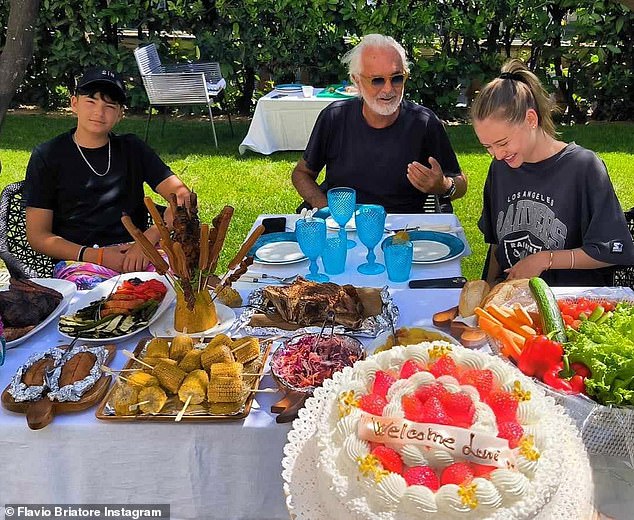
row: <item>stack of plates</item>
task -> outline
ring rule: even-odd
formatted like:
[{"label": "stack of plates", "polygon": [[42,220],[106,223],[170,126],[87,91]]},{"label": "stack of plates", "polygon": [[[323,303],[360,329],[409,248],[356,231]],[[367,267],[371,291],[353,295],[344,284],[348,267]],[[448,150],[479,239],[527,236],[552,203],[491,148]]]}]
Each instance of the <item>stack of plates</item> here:
[{"label": "stack of plates", "polygon": [[285,94],[298,93],[302,92],[302,84],[279,84],[281,85],[276,85],[274,90],[279,93]]}]

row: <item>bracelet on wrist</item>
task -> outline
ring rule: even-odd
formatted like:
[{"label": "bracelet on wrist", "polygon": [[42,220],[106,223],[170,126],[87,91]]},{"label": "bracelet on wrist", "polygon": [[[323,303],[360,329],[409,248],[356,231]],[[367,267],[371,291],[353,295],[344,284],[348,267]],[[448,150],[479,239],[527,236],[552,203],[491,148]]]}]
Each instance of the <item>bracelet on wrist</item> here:
[{"label": "bracelet on wrist", "polygon": [[570,268],[571,270],[574,269],[575,263],[575,259],[574,250],[571,249],[570,252],[571,260],[571,264]]},{"label": "bracelet on wrist", "polygon": [[83,257],[85,252],[88,247],[89,246],[81,246],[77,255],[76,260],[76,261],[80,262],[83,261]]},{"label": "bracelet on wrist", "polygon": [[104,248],[98,248],[97,251],[97,262],[96,260],[97,265],[103,265]]},{"label": "bracelet on wrist", "polygon": [[549,253],[549,261],[546,271],[550,270],[552,267],[554,254],[552,250],[550,250]]}]

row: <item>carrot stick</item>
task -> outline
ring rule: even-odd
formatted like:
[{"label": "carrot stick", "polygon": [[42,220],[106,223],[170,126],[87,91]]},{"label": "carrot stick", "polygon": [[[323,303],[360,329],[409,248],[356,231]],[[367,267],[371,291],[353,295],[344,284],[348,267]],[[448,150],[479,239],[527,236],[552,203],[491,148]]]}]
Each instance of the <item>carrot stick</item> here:
[{"label": "carrot stick", "polygon": [[519,321],[515,314],[494,304],[490,304],[485,309],[506,328],[522,336],[527,339],[537,334],[536,331],[532,328]]},{"label": "carrot stick", "polygon": [[484,309],[480,307],[475,307],[474,312],[478,317],[480,319],[485,319],[498,324],[499,325],[501,325],[501,322]]},{"label": "carrot stick", "polygon": [[528,326],[534,329],[534,323],[532,318],[528,312],[524,308],[520,303],[513,305],[513,310],[515,315],[519,321],[523,324]]}]

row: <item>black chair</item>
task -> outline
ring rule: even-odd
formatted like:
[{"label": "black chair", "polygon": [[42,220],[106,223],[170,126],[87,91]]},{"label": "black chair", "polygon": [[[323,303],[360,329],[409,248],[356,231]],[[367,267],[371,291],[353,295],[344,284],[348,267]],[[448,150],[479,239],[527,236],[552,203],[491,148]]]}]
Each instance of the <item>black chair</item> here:
[{"label": "black chair", "polygon": [[[629,287],[634,288],[634,266],[630,265],[622,266],[620,265],[615,267],[613,274],[612,286]],[[624,212],[629,229],[634,241],[634,206],[629,210]]]},{"label": "black chair", "polygon": [[52,277],[55,260],[45,255],[36,252],[29,245],[26,234],[26,207],[22,196],[23,192],[24,180],[7,185],[3,190],[0,199],[0,257],[5,263],[12,276],[21,278],[46,277]]}]

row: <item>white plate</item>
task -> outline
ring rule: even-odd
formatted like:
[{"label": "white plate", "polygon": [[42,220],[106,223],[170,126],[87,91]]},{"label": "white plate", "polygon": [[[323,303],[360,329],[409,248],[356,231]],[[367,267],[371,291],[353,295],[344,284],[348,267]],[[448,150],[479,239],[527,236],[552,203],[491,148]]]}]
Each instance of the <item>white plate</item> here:
[{"label": "white plate", "polygon": [[255,260],[261,263],[278,264],[286,264],[298,262],[307,258],[300,249],[298,242],[294,241],[281,241],[279,242],[271,242],[260,247],[255,254]]},{"label": "white plate", "polygon": [[[220,333],[227,330],[234,323],[236,318],[235,311],[226,305],[214,301],[218,320],[218,324],[211,328],[201,332],[193,333],[188,333],[188,335],[194,338],[199,338],[202,336],[209,337]],[[150,325],[149,329],[153,336],[158,337],[173,337],[180,333],[174,329],[174,315],[175,305],[172,305],[167,312],[163,314],[161,318],[156,320]]]},{"label": "white plate", "polygon": [[430,240],[417,240],[412,242],[413,246],[413,263],[430,263],[446,257],[451,251],[450,247],[442,243]]},{"label": "white plate", "polygon": [[[158,319],[170,306],[175,299],[175,293],[172,287],[165,277],[153,272],[134,272],[130,273],[125,273],[103,282],[91,290],[83,293],[68,309],[67,315],[72,315],[79,310],[89,305],[93,302],[109,295],[115,292],[117,287],[121,285],[125,280],[133,278],[138,278],[144,281],[152,279],[156,279],[162,282],[166,286],[167,291],[161,303],[147,325],[127,334],[106,338],[84,338],[80,336],[79,340],[85,343],[96,343],[115,342],[122,341],[133,336],[146,328]],[[60,331],[58,326],[58,330],[61,335],[70,339],[74,339],[74,336],[70,336]]]},{"label": "white plate", "polygon": [[[339,230],[339,225],[330,215],[326,219],[326,225],[328,229],[333,230]],[[356,231],[356,225],[355,216],[353,215],[349,221],[345,224],[345,230],[348,232]]]},{"label": "white plate", "polygon": [[[69,281],[56,279],[42,278],[33,278],[32,281],[42,286],[50,288],[55,290],[62,294],[63,298],[58,305],[48,317],[22,337],[6,343],[6,348],[9,349],[17,346],[24,341],[30,338],[54,319],[60,315],[68,305],[77,291],[75,284]],[[8,289],[8,285],[3,288],[3,290]]]}]

